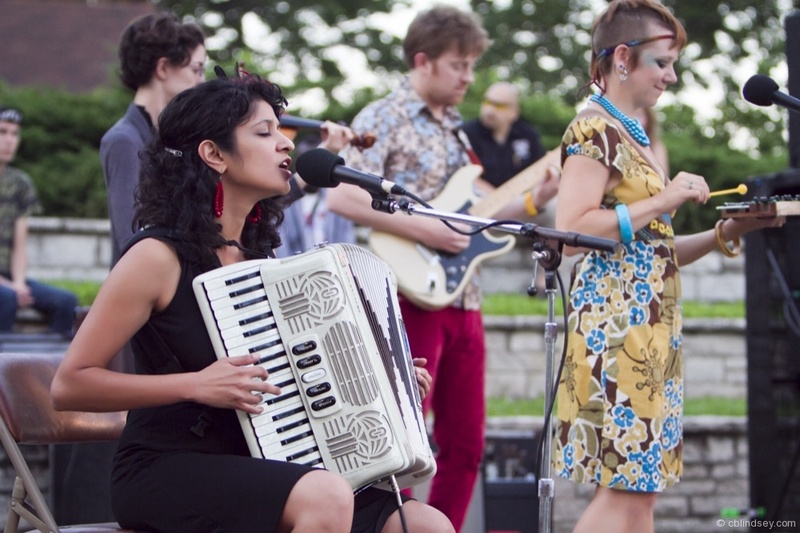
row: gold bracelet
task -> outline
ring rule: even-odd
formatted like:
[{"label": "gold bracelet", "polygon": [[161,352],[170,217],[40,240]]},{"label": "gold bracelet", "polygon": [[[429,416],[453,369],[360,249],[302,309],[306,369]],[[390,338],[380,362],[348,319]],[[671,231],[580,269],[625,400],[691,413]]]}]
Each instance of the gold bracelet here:
[{"label": "gold bracelet", "polygon": [[718,245],[724,255],[731,258],[739,255],[741,251],[741,245],[739,237],[737,237],[732,240],[733,248],[729,248],[722,233],[722,227],[724,223],[724,219],[720,219],[715,226],[715,234]]},{"label": "gold bracelet", "polygon": [[535,205],[533,201],[533,195],[530,191],[525,194],[524,198],[525,208],[528,215],[532,216],[536,216],[539,212],[538,208]]}]

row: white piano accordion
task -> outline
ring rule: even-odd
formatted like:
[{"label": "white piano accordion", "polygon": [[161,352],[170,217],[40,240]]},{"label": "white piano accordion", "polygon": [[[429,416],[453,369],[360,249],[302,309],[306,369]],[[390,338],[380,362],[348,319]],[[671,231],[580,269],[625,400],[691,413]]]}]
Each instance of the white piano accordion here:
[{"label": "white piano accordion", "polygon": [[396,295],[396,278],[386,263],[364,248],[347,244],[322,245],[301,254],[282,259],[251,260],[216,269],[196,277],[192,285],[218,359],[257,352],[260,365],[268,369],[270,382],[281,387],[280,396],[265,394],[260,415],[237,411],[251,453],[255,457],[318,466],[341,474],[355,490],[374,484],[382,488],[391,488],[387,480],[393,475],[400,488],[410,487],[431,478],[437,469],[427,436],[416,379]]}]

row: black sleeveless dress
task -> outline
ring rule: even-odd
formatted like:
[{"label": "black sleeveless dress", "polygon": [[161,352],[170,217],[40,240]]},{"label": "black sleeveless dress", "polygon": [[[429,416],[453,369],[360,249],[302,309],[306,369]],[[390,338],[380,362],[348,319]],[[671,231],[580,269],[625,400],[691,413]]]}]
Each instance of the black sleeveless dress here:
[{"label": "black sleeveless dress", "polygon": [[[215,408],[191,402],[131,410],[119,444],[112,474],[111,500],[115,518],[124,527],[141,531],[155,531],[167,533],[200,532],[262,533],[275,530],[289,494],[295,483],[313,468],[290,463],[251,458],[235,410]],[[198,371],[213,363],[216,358],[193,292],[192,280],[208,269],[187,260],[180,241],[159,230],[145,230],[136,234],[128,245],[128,249],[143,238],[157,238],[175,249],[181,265],[181,275],[174,298],[162,313],[154,314],[132,339],[137,374],[162,374]],[[371,487],[357,496],[353,531],[380,531],[389,515],[397,508],[394,494]]]}]

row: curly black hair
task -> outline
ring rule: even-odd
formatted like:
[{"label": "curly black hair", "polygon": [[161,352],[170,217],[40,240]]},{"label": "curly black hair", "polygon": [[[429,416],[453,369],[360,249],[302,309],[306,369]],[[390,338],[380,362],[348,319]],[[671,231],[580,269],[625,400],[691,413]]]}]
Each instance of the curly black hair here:
[{"label": "curly black hair", "polygon": [[[216,250],[227,243],[220,233],[221,228],[213,213],[214,198],[219,175],[204,163],[196,151],[203,140],[211,140],[224,150],[235,152],[235,129],[252,117],[258,101],[267,101],[279,118],[287,103],[279,87],[253,74],[241,77],[210,80],[180,93],[168,104],[159,117],[158,134],[143,153],[140,182],[136,192],[135,228],[156,227],[168,229],[185,243],[188,259],[207,265],[216,264]],[[241,239],[241,246],[256,253],[246,253],[250,260],[281,244],[277,229],[283,220],[284,195],[259,201],[262,215],[257,223],[246,222]]]}]

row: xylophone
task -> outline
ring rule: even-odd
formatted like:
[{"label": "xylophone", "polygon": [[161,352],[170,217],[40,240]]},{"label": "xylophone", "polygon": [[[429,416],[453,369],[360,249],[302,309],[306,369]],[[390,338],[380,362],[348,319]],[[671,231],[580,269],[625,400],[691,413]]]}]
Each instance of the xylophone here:
[{"label": "xylophone", "polygon": [[793,216],[800,215],[800,195],[778,195],[767,197],[755,197],[748,201],[742,202],[729,202],[717,207],[717,210],[721,211],[721,218],[728,218],[761,217],[765,218],[779,216]]}]

